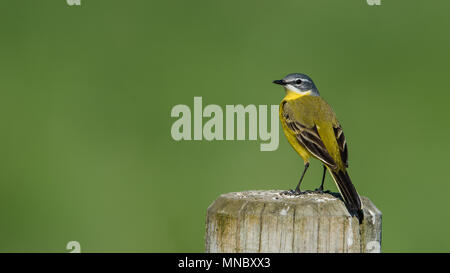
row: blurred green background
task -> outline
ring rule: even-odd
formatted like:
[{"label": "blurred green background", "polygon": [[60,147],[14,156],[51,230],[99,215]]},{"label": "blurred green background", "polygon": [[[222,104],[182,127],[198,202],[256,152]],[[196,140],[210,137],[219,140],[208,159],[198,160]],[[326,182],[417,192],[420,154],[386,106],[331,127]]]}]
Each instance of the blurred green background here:
[{"label": "blurred green background", "polygon": [[[222,193],[255,189],[288,189],[294,187],[303,168],[303,162],[288,144],[281,131],[279,149],[273,152],[260,152],[259,141],[174,141],[169,132],[174,119],[170,117],[171,108],[179,103],[193,107],[193,96],[202,96],[204,104],[278,105],[283,96],[283,90],[270,82],[293,72],[307,73],[313,78],[323,97],[332,105],[344,128],[349,143],[350,173],[359,193],[369,197],[383,213],[383,233],[382,252],[421,252],[450,251],[450,220],[448,216],[450,183],[447,176],[450,130],[448,118],[450,47],[448,1],[382,1],[382,6],[370,6],[363,0],[343,1],[255,0],[251,1],[225,0],[214,1],[82,0],[80,7],[68,6],[65,1],[4,0],[0,4],[0,114],[0,251],[64,252],[67,241],[80,241],[82,252],[202,252],[204,248],[205,213],[209,204]],[[320,184],[321,165],[314,160],[303,187],[313,189]],[[332,179],[328,176],[325,186],[336,192]]]}]

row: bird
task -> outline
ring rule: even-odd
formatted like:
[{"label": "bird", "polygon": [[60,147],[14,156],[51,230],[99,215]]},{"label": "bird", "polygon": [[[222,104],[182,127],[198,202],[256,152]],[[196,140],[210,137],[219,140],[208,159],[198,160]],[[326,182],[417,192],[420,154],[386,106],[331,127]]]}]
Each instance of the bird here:
[{"label": "bird", "polygon": [[305,193],[300,190],[301,183],[310,164],[310,158],[317,158],[323,165],[323,172],[321,185],[316,191],[323,194],[324,182],[327,169],[333,178],[348,210],[352,216],[356,215],[361,223],[364,217],[361,199],[354,186],[347,171],[348,165],[348,153],[347,142],[340,124],[331,106],[321,97],[317,88],[313,81],[308,75],[299,73],[292,73],[279,80],[272,82],[285,88],[285,96],[280,104],[279,111],[279,115],[283,130],[288,141],[293,148],[300,156],[304,162],[304,168],[299,181],[295,189],[283,192],[283,194],[297,195]]}]

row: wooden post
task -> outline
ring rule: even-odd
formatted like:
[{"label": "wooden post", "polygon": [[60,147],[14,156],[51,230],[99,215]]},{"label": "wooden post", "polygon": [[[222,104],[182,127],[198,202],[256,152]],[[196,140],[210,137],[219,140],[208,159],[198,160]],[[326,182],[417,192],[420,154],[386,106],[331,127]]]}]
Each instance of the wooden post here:
[{"label": "wooden post", "polygon": [[280,191],[271,191],[252,191],[223,194],[209,206],[207,211],[206,228],[206,252],[238,253],[249,252],[255,253],[262,252],[283,252],[287,253],[298,252],[323,252],[327,253],[336,252],[381,252],[381,226],[382,214],[367,197],[361,197],[363,204],[364,220],[360,226],[357,217],[351,217],[339,195],[311,193],[296,196],[280,195]]}]

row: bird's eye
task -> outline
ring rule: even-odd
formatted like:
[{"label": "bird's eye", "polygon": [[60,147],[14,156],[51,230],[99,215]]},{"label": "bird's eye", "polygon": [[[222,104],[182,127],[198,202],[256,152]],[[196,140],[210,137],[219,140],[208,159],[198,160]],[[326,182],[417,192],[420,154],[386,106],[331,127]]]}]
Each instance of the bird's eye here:
[{"label": "bird's eye", "polygon": [[301,84],[302,82],[299,78],[297,81],[296,79],[296,84]]}]

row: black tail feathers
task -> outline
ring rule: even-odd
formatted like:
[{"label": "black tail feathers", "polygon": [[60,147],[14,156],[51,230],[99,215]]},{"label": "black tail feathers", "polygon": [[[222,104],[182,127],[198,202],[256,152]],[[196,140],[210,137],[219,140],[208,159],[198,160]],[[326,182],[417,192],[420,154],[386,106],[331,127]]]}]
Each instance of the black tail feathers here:
[{"label": "black tail feathers", "polygon": [[338,171],[331,171],[333,177],[343,198],[347,208],[352,216],[357,216],[359,223],[362,223],[364,216],[362,209],[362,206],[360,198],[347,172],[340,170]]}]

